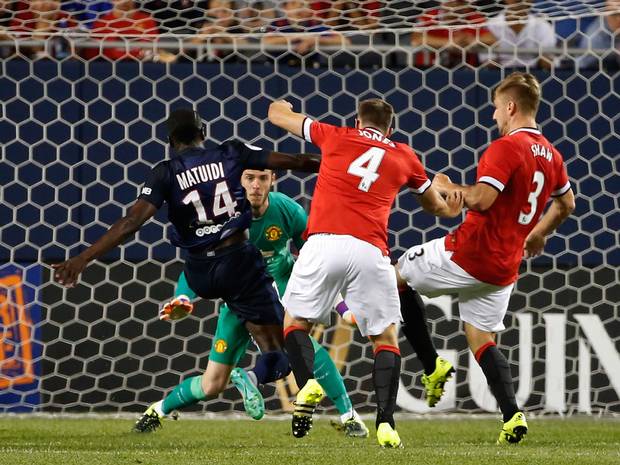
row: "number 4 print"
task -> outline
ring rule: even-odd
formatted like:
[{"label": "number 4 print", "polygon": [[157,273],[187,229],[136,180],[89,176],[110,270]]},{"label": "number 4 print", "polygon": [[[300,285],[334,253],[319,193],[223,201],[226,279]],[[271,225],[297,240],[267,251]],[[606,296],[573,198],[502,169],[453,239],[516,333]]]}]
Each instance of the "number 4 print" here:
[{"label": "number 4 print", "polygon": [[386,151],[376,147],[372,147],[357,158],[350,164],[347,171],[348,173],[362,178],[357,188],[365,192],[368,192],[372,184],[378,179],[379,175],[377,171],[380,164]]}]

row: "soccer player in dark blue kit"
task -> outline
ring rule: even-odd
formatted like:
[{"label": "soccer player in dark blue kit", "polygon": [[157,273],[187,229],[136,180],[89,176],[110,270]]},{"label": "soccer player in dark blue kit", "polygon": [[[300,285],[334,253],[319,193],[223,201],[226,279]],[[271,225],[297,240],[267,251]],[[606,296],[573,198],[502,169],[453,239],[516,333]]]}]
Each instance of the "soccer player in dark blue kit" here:
[{"label": "soccer player in dark blue kit", "polygon": [[[206,126],[194,110],[180,109],[173,112],[167,121],[172,157],[157,164],[151,172],[135,204],[94,244],[75,257],[53,266],[55,279],[64,286],[73,287],[89,262],[101,256],[135,233],[164,203],[168,203],[168,217],[172,225],[170,240],[176,246],[186,250],[185,274],[189,284],[201,297],[211,299],[222,298],[237,317],[244,322],[261,352],[253,369],[259,384],[269,383],[283,377],[290,371],[288,359],[283,349],[282,319],[283,311],[271,277],[267,273],[261,253],[248,239],[248,229],[252,220],[251,208],[241,183],[243,169],[292,169],[318,173],[320,159],[318,155],[294,155],[267,151],[236,140],[228,141],[214,148],[204,148],[202,144],[206,137]],[[229,379],[222,379],[208,366],[203,376],[188,378],[169,395],[171,407],[179,408],[216,395],[225,389]],[[160,426],[161,412],[148,409],[133,429],[143,432],[153,431]]]}]

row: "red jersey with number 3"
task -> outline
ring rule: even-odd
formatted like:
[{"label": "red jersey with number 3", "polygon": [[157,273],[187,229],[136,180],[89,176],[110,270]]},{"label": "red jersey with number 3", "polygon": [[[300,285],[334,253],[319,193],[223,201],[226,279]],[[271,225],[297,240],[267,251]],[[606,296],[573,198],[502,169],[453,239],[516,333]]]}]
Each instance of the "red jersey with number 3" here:
[{"label": "red jersey with number 3", "polygon": [[303,124],[304,138],[321,149],[322,157],[320,169],[312,201],[306,234],[327,233],[353,236],[380,248],[385,255],[389,254],[387,229],[388,219],[394,199],[403,185],[408,185],[414,193],[422,194],[431,184],[420,161],[408,145],[391,141],[375,128],[358,129],[334,126],[306,118]]},{"label": "red jersey with number 3", "polygon": [[482,282],[502,286],[510,284],[517,280],[519,266],[523,256],[524,241],[540,218],[550,196],[561,196],[571,188],[562,156],[538,130],[533,128],[519,128],[493,142],[484,153],[480,160],[477,171],[477,182],[488,184],[499,191],[499,195],[489,209],[483,212],[468,211],[464,222],[453,232],[446,237],[446,250],[453,251],[452,260],[471,275]]}]

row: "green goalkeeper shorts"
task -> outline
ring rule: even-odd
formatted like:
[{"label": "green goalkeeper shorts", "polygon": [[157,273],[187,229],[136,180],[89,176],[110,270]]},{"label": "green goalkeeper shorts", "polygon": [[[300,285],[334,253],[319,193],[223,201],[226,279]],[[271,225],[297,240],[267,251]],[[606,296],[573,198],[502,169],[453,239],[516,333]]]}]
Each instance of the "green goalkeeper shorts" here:
[{"label": "green goalkeeper shorts", "polygon": [[213,341],[209,358],[210,360],[227,365],[236,366],[244,356],[251,341],[250,334],[242,322],[233,313],[225,303],[220,306],[216,330]]},{"label": "green goalkeeper shorts", "polygon": [[[227,365],[233,366],[237,366],[245,354],[252,338],[244,325],[230,310],[226,304],[221,304],[219,311],[219,315],[216,329],[209,357],[210,360]],[[315,354],[321,347],[315,339],[311,338]]]}]

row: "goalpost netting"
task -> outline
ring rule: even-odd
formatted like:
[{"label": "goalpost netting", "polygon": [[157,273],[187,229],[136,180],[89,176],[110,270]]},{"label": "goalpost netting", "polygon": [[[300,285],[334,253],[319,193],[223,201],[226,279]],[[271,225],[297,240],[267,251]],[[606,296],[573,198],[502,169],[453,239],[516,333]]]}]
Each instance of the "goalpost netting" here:
[{"label": "goalpost netting", "polygon": [[[518,400],[529,411],[619,413],[620,384],[618,157],[620,151],[618,17],[620,7],[616,1],[461,2],[340,1],[328,2],[221,1],[203,2],[115,2],[131,9],[118,13],[110,2],[4,2],[0,6],[0,411],[93,412],[139,411],[188,376],[204,371],[217,319],[216,304],[199,300],[193,315],[174,324],[158,321],[158,306],[172,296],[183,258],[168,242],[165,208],[129,242],[89,265],[78,287],[68,290],[52,283],[48,264],[64,260],[95,241],[131,205],[150,168],[167,156],[165,120],[170,109],[193,105],[209,124],[209,140],[218,143],[233,137],[279,151],[316,151],[315,147],[286,134],[266,121],[267,106],[272,99],[287,98],[297,110],[334,124],[352,125],[359,100],[379,96],[395,106],[395,140],[410,143],[431,175],[442,171],[458,182],[474,183],[477,162],[484,149],[498,135],[492,120],[491,89],[515,67],[533,72],[542,83],[543,97],[538,117],[543,133],[563,153],[577,201],[576,213],[549,238],[544,256],[524,262],[499,341],[512,366]],[[458,371],[436,411],[459,412],[497,411],[496,405],[466,344],[454,300],[446,297],[428,301],[429,327],[439,352],[454,363]],[[354,405],[361,410],[373,406],[371,377],[372,353],[368,344],[334,314],[332,326],[316,332],[341,370]],[[424,214],[410,193],[400,193],[388,224],[391,250],[395,258],[412,245],[444,235],[461,220],[441,221]],[[398,403],[402,411],[426,412],[421,382],[421,366],[402,338],[403,365]],[[309,206],[316,177],[294,172],[279,172],[276,189]],[[264,388],[269,411],[288,410],[293,378]],[[218,398],[195,406],[194,411],[232,412],[243,409],[238,393],[229,389]],[[537,36],[510,44],[509,36],[524,31]],[[252,349],[241,365],[252,365],[257,353]],[[505,38],[494,42],[489,35],[504,30]],[[324,411],[335,411],[325,400]]]}]

